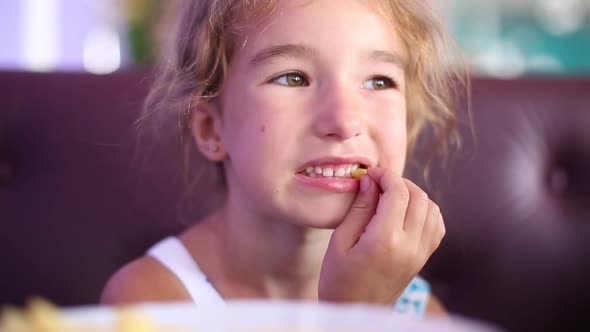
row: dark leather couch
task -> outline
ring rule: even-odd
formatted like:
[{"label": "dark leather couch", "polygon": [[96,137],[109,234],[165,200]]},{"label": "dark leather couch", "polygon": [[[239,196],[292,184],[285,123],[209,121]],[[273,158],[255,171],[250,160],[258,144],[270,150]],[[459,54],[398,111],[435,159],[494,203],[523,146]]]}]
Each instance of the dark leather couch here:
[{"label": "dark leather couch", "polygon": [[[436,292],[452,312],[494,322],[514,331],[586,330],[590,305],[590,191],[590,79],[541,79],[509,80],[474,79],[473,84],[472,119],[476,139],[471,139],[469,127],[461,125],[465,147],[450,160],[446,170],[435,160],[432,172],[431,195],[437,198],[446,217],[447,237],[424,271]],[[185,227],[178,202],[182,199],[182,182],[174,147],[155,148],[156,159],[139,164],[134,144],[133,123],[151,79],[144,71],[131,71],[111,75],[0,73],[0,256],[2,271],[0,279],[0,303],[22,303],[30,295],[41,295],[61,305],[96,303],[103,285],[116,268],[144,252],[149,245],[166,235],[176,233]],[[410,166],[407,174],[421,184],[419,168]]]}]

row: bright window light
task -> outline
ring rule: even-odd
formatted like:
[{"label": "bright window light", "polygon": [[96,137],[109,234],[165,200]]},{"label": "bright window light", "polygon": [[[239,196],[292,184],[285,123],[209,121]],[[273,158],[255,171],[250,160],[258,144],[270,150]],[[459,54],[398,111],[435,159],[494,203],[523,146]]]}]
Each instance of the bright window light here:
[{"label": "bright window light", "polygon": [[85,39],[83,49],[83,65],[85,70],[91,73],[98,74],[107,74],[113,72],[119,68],[121,64],[121,51],[119,34],[115,29],[107,26],[103,26],[92,30]]},{"label": "bright window light", "polygon": [[22,65],[25,69],[33,71],[50,71],[57,68],[59,60],[59,23],[60,19],[59,14],[60,0],[23,0],[22,20],[21,21],[23,25],[21,30],[23,35],[22,40]]}]

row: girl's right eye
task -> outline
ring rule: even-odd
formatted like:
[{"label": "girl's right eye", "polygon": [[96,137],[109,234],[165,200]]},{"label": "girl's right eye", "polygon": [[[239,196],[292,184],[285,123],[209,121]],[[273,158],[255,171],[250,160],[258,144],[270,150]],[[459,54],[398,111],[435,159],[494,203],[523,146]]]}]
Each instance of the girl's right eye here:
[{"label": "girl's right eye", "polygon": [[299,87],[308,86],[309,84],[306,79],[301,73],[295,72],[289,72],[277,77],[272,80],[272,82],[277,83],[284,86],[291,87]]}]

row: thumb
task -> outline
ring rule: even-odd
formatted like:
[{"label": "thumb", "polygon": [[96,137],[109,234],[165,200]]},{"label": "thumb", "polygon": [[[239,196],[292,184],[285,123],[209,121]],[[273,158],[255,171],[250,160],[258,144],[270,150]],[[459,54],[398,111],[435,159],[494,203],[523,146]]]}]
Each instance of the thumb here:
[{"label": "thumb", "polygon": [[347,214],[340,225],[334,230],[334,235],[340,246],[347,250],[351,248],[357,243],[365,228],[375,214],[379,198],[380,191],[377,183],[369,176],[365,174],[360,178],[360,189]]}]

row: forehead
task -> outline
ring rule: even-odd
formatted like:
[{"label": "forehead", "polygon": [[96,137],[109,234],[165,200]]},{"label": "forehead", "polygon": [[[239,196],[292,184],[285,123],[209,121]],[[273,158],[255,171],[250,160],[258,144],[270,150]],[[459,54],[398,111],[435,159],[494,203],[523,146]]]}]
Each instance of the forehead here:
[{"label": "forehead", "polygon": [[377,1],[361,0],[278,0],[273,10],[258,18],[249,22],[239,32],[236,45],[238,52],[254,52],[258,49],[278,44],[302,44],[320,50],[345,50],[351,54],[357,51],[378,50],[394,53],[405,59],[406,51],[391,17],[386,17],[382,11],[378,10]]}]

